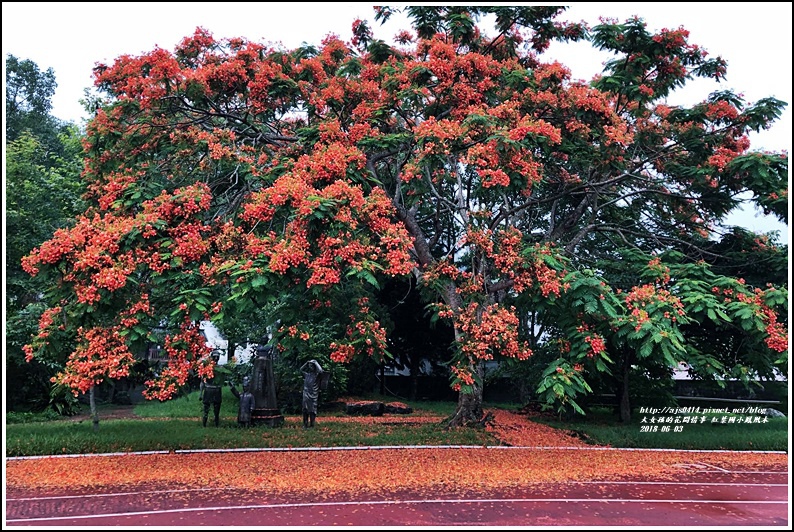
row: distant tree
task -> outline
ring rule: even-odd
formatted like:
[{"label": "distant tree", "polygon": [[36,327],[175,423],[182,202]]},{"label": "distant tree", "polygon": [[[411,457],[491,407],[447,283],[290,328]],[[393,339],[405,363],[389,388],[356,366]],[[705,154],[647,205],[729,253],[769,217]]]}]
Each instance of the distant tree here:
[{"label": "distant tree", "polygon": [[22,258],[34,248],[51,237],[56,230],[64,227],[85,207],[81,199],[83,188],[79,177],[81,168],[79,133],[74,126],[58,137],[64,157],[56,157],[44,147],[38,138],[26,131],[18,138],[6,143],[6,200],[5,213],[6,233],[5,237],[6,255],[6,297],[11,309],[16,309],[38,300],[41,292],[46,286],[39,279],[33,278],[22,270]]},{"label": "distant tree", "polygon": [[748,285],[756,287],[763,287],[768,283],[779,286],[788,286],[789,280],[789,261],[788,246],[779,245],[776,234],[757,234],[740,227],[734,227],[731,231],[723,235],[721,239],[713,244],[709,250],[715,255],[711,262],[714,272],[724,275],[744,279]]},{"label": "distant tree", "polygon": [[6,84],[5,88],[6,100],[6,142],[15,141],[26,131],[39,140],[47,155],[62,156],[66,155],[60,137],[70,127],[75,126],[63,122],[51,115],[51,100],[57,86],[55,74],[51,67],[42,72],[36,63],[28,59],[22,60],[8,53],[5,60],[6,71]]},{"label": "distant tree", "polygon": [[[65,352],[55,356],[52,360],[26,364],[23,347],[37,327],[41,313],[46,309],[41,296],[50,288],[45,279],[33,278],[22,269],[22,258],[51,237],[57,229],[66,227],[86,207],[81,197],[84,190],[80,177],[82,171],[80,133],[75,125],[61,122],[50,115],[50,100],[55,88],[55,78],[51,68],[42,73],[34,62],[8,55],[6,61],[5,213],[4,237],[5,241],[6,355],[6,377],[9,408],[42,407],[48,403],[52,385],[49,381],[66,363]],[[64,347],[67,354],[72,346],[68,342]]]}]

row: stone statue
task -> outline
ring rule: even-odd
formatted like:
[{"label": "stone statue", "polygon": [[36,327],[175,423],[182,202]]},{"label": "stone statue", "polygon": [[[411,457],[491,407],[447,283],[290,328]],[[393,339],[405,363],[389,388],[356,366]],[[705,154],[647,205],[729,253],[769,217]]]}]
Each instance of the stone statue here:
[{"label": "stone statue", "polygon": [[238,413],[238,425],[246,428],[250,426],[252,421],[252,416],[255,405],[255,398],[253,394],[250,390],[250,380],[247,376],[243,378],[242,386],[244,390],[241,392],[237,390],[233,383],[230,383],[231,391],[240,401]]},{"label": "stone statue", "polygon": [[212,351],[211,357],[215,365],[213,378],[209,379],[203,379],[200,385],[199,399],[203,402],[203,411],[202,424],[206,428],[210,408],[212,405],[214,416],[214,423],[217,428],[219,425],[219,418],[222,400],[222,377],[218,365],[220,354],[216,351]]},{"label": "stone statue", "polygon": [[283,422],[284,418],[279,411],[276,394],[276,386],[273,365],[273,361],[277,354],[277,350],[271,345],[264,344],[256,347],[256,354],[252,363],[253,368],[252,375],[251,389],[254,399],[254,409],[252,413],[252,424],[266,424],[272,427],[280,426]]},{"label": "stone statue", "polygon": [[253,361],[253,376],[252,391],[256,400],[256,408],[261,409],[277,409],[277,404],[273,368],[274,349],[271,345],[258,346],[256,350],[256,355]]},{"label": "stone statue", "polygon": [[303,418],[303,428],[314,427],[316,418],[320,385],[320,379],[323,373],[323,369],[316,360],[312,359],[305,363],[300,369],[304,377],[302,408]]}]

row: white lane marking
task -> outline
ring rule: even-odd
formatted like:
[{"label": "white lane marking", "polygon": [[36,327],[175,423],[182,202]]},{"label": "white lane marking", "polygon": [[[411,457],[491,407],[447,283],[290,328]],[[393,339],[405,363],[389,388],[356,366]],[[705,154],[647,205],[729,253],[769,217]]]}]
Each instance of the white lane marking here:
[{"label": "white lane marking", "polygon": [[712,464],[707,464],[702,462],[698,462],[698,464],[702,465],[708,468],[711,468],[720,472],[728,472],[728,470],[716,466]]},{"label": "white lane marking", "polygon": [[731,470],[726,471],[710,471],[707,473],[714,474],[722,473],[735,474],[769,474],[788,475],[788,471],[751,471]]},{"label": "white lane marking", "polygon": [[719,482],[687,482],[665,481],[571,481],[570,484],[609,484],[632,485],[682,485],[705,486],[721,486],[744,487],[788,487],[787,483],[777,484],[779,483],[741,483]]},{"label": "white lane marking", "polygon": [[609,451],[686,453],[720,453],[743,454],[787,454],[787,451],[767,451],[749,450],[745,451],[725,450],[695,450],[652,448],[627,448],[574,446],[566,447],[544,446],[495,446],[473,445],[418,445],[416,446],[370,446],[348,447],[318,447],[266,448],[212,449],[161,451],[125,452],[112,453],[27,456],[7,456],[5,461],[62,458],[81,458],[134,455],[159,454],[221,453],[244,452],[316,452],[355,451],[401,449],[477,449],[500,450],[564,450],[587,451]]}]

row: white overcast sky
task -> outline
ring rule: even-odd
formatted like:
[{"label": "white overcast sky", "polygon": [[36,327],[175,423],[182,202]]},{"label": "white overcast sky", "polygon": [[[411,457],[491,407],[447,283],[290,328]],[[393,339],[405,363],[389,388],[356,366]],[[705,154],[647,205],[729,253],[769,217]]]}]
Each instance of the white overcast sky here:
[{"label": "white overcast sky", "polygon": [[[388,41],[401,29],[409,29],[403,18],[397,18],[383,26],[374,22],[372,4],[363,3],[193,2],[2,2],[2,43],[4,60],[8,54],[34,61],[41,70],[53,68],[58,86],[53,99],[53,116],[81,124],[85,115],[80,102],[85,88],[92,85],[92,67],[98,62],[109,63],[122,54],[141,54],[158,46],[169,51],[199,26],[206,28],[217,38],[242,37],[262,43],[281,43],[288,49],[306,43],[318,45],[324,36],[332,32],[346,40],[350,38],[352,21],[358,18],[368,20],[376,36]],[[776,151],[791,150],[792,59],[792,2],[725,3],[675,2],[573,3],[559,18],[596,24],[601,16],[622,20],[635,15],[644,18],[650,30],[683,27],[690,31],[690,41],[704,48],[713,56],[720,55],[728,61],[727,79],[722,83],[700,81],[684,92],[668,99],[670,104],[689,104],[700,101],[715,89],[731,89],[741,93],[749,103],[770,95],[789,104],[780,120],[768,131],[751,135],[752,148]],[[587,80],[600,71],[607,56],[581,43],[574,45],[553,45],[545,57],[557,59],[571,69],[574,77]],[[733,217],[728,221],[762,232],[778,230],[784,243],[790,242],[790,228],[751,209]]]}]

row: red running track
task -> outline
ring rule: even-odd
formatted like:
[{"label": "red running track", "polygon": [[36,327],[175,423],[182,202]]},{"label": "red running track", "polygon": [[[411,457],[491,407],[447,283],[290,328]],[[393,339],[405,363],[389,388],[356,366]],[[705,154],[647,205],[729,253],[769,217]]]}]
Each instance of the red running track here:
[{"label": "red running track", "polygon": [[653,526],[670,527],[721,526],[790,528],[789,471],[730,471],[701,463],[691,465],[700,471],[682,474],[681,479],[578,482],[535,484],[510,489],[462,493],[442,490],[389,493],[387,497],[374,493],[355,499],[298,500],[249,491],[236,492],[231,505],[228,490],[220,497],[217,489],[184,489],[82,494],[6,493],[6,519],[4,528],[64,527],[211,527],[239,526],[249,528],[293,527],[496,526],[605,526],[620,527]]}]

